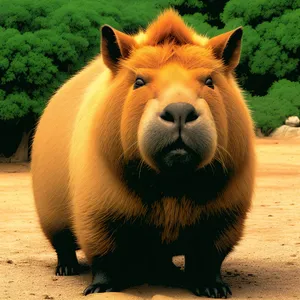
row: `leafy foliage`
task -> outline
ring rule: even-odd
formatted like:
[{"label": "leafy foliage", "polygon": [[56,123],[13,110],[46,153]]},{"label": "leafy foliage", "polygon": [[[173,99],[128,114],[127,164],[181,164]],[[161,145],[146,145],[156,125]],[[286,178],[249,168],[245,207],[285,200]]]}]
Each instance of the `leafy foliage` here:
[{"label": "leafy foliage", "polygon": [[221,16],[223,22],[228,29],[234,22],[244,26],[245,32],[243,43],[243,47],[242,60],[237,70],[238,75],[241,79],[241,83],[245,89],[256,95],[265,95],[267,91],[274,81],[285,78],[292,81],[299,81],[300,41],[299,31],[300,25],[300,4],[298,0],[260,0],[248,1],[230,0],[227,3]]},{"label": "leafy foliage", "polygon": [[263,132],[267,134],[271,132],[273,129],[283,125],[286,118],[293,115],[300,116],[300,83],[293,82],[283,79],[282,80],[275,82],[268,91],[268,94],[265,96],[257,96],[251,97],[249,94],[247,97],[248,102],[253,112],[253,117],[257,127],[261,128]]}]

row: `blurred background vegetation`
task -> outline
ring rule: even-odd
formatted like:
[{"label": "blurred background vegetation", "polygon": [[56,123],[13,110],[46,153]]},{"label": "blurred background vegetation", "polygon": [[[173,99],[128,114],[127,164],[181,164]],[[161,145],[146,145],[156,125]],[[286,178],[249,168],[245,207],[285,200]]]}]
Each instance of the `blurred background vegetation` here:
[{"label": "blurred background vegetation", "polygon": [[98,53],[100,48],[100,25],[108,24],[127,33],[134,33],[143,28],[165,8],[170,7],[177,9],[187,23],[200,33],[211,37],[242,25],[244,29],[243,45],[241,60],[237,70],[240,85],[245,91],[246,98],[253,113],[253,117],[257,127],[267,134],[284,123],[287,116],[300,115],[300,70],[299,66],[300,52],[300,0],[254,0],[250,1],[234,0],[150,0],[146,1],[130,0],[85,0],[50,0],[0,0],[0,153],[6,157],[11,156],[21,144],[26,149],[37,120],[51,96],[67,79],[78,71]]}]

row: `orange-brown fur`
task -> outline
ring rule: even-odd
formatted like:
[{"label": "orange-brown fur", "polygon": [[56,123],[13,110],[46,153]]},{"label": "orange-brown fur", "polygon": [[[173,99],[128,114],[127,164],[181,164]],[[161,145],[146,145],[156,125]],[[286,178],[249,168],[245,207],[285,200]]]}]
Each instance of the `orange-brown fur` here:
[{"label": "orange-brown fur", "polygon": [[[250,208],[254,180],[255,162],[253,140],[253,125],[240,89],[236,83],[232,68],[226,68],[216,57],[219,51],[216,47],[224,37],[218,37],[213,40],[197,35],[192,29],[187,27],[176,13],[170,10],[161,15],[146,31],[130,38],[120,35],[119,40],[126,39],[125,44],[131,46],[131,50],[125,49],[128,59],[123,60],[119,69],[109,70],[102,61],[103,57],[99,56],[63,86],[51,99],[39,123],[33,143],[32,162],[33,190],[41,225],[49,240],[55,232],[64,228],[72,228],[80,245],[90,262],[94,256],[108,254],[115,246],[114,241],[103,224],[110,219],[143,217],[146,222],[163,227],[162,242],[170,243],[178,238],[180,228],[193,225],[199,220],[236,207],[244,216]],[[218,139],[215,158],[223,163],[224,168],[233,167],[236,171],[227,188],[216,200],[203,205],[197,205],[184,198],[179,203],[170,198],[166,198],[150,207],[146,207],[138,196],[134,196],[120,179],[123,158],[142,158],[138,148],[137,136],[140,120],[150,95],[158,93],[164,89],[164,81],[168,82],[171,68],[178,68],[183,77],[173,79],[184,83],[186,87],[195,90],[194,74],[203,76],[207,73],[214,72],[223,101],[216,102],[208,92],[203,92],[215,121]],[[155,89],[146,91],[134,101],[124,100],[131,97],[131,84],[137,71],[154,78]],[[244,218],[240,222],[228,230],[215,244],[219,250],[235,244],[241,239]],[[196,90],[202,93],[203,87],[199,85]]]}]

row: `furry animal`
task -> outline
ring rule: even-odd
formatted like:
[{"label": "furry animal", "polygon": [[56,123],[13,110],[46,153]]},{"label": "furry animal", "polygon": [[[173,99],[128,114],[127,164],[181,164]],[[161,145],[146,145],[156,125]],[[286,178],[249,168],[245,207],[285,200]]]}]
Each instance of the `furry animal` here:
[{"label": "furry animal", "polygon": [[[79,270],[75,251],[80,247],[91,265],[94,281],[85,289],[84,294],[109,291],[118,291],[131,286],[147,282],[152,283],[178,285],[191,289],[195,294],[213,297],[227,297],[231,292],[229,286],[222,280],[220,271],[223,260],[241,239],[245,220],[250,207],[254,183],[255,161],[253,124],[248,109],[234,76],[234,70],[239,63],[242,33],[241,27],[210,39],[197,34],[187,26],[174,10],[166,10],[145,30],[132,37],[106,25],[102,27],[101,54],[61,87],[49,102],[38,124],[33,143],[31,168],[34,196],[41,227],[57,253],[58,261],[56,275],[76,275]],[[179,271],[172,263],[173,255],[185,255],[185,272]]]}]

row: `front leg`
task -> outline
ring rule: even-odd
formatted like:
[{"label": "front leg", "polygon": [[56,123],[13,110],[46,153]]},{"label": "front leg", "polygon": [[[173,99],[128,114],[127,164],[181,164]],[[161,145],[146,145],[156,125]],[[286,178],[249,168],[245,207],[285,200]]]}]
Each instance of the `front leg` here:
[{"label": "front leg", "polygon": [[102,257],[95,257],[92,262],[92,271],[93,279],[91,284],[84,290],[83,294],[86,295],[93,293],[110,292],[115,291],[119,291],[120,289],[119,283],[117,281],[114,277],[115,261],[112,253]]},{"label": "front leg", "polygon": [[185,271],[189,286],[196,295],[204,295],[213,298],[227,298],[229,294],[232,294],[228,285],[222,280],[221,273],[221,267],[225,258],[238,242],[241,238],[243,231],[246,212],[236,208],[231,208],[230,211],[219,212],[217,216],[212,216],[207,220],[200,222],[198,226],[194,228],[189,237],[188,242],[188,246],[185,258],[186,267]]},{"label": "front leg", "polygon": [[123,290],[127,288],[145,283],[147,274],[147,252],[144,251],[145,247],[143,247],[143,239],[138,237],[131,225],[125,225],[114,228],[114,246],[107,255],[96,255],[91,261],[93,278],[92,283],[84,290],[84,296],[92,293],[115,292]]},{"label": "front leg", "polygon": [[114,292],[118,292],[138,283],[134,279],[134,268],[130,268],[130,263],[127,259],[125,254],[122,259],[118,253],[111,253],[102,257],[94,257],[92,264],[92,270],[93,278],[92,283],[83,291],[84,295],[87,295],[93,293]]},{"label": "front leg", "polygon": [[229,251],[224,252],[220,252],[212,245],[207,247],[207,245],[202,245],[202,248],[199,244],[199,247],[194,248],[186,254],[185,259],[185,268],[186,278],[190,289],[198,296],[206,296],[212,298],[227,298],[228,294],[232,295],[231,291],[228,285],[222,280],[221,273],[221,266],[224,259]]}]

